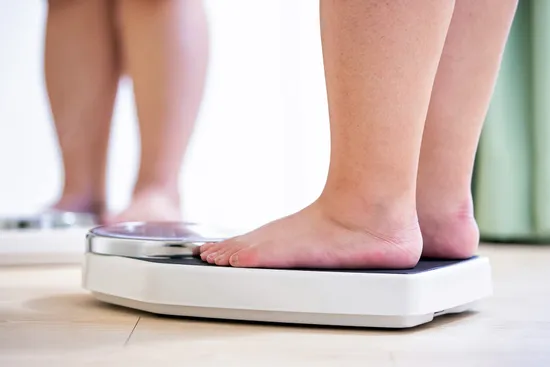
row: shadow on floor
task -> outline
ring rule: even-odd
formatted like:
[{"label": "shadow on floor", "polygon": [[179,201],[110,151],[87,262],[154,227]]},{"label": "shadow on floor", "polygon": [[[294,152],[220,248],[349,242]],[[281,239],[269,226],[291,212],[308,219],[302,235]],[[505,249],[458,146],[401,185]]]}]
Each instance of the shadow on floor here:
[{"label": "shadow on floor", "polygon": [[439,316],[429,323],[408,329],[359,328],[295,324],[271,323],[180,317],[151,314],[141,311],[108,304],[97,300],[88,294],[64,294],[33,299],[26,302],[24,309],[26,314],[12,315],[12,319],[19,319],[81,323],[96,323],[112,325],[127,325],[132,320],[141,320],[137,325],[138,330],[141,327],[179,331],[192,328],[197,332],[201,329],[216,330],[221,331],[228,328],[238,328],[241,335],[249,331],[254,333],[279,331],[283,330],[288,333],[299,332],[306,330],[323,333],[359,333],[367,335],[373,333],[387,333],[414,334],[421,333],[434,329],[445,328],[464,321],[476,315],[476,311],[469,311],[459,314],[451,314]]}]

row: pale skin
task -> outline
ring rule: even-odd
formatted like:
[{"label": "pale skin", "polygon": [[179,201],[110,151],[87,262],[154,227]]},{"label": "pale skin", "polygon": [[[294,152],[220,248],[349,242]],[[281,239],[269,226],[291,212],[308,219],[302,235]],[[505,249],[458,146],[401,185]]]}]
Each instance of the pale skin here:
[{"label": "pale skin", "polygon": [[345,0],[321,0],[321,29],[331,132],[331,152],[329,173],[325,187],[318,199],[301,211],[267,224],[249,233],[217,243],[202,245],[199,256],[207,262],[222,266],[287,268],[298,267],[331,268],[406,268],[414,266],[421,256],[455,259],[468,258],[477,252],[479,233],[474,216],[470,185],[476,149],[518,0]]},{"label": "pale skin", "polygon": [[[46,30],[45,69],[47,89],[62,155],[65,177],[62,195],[53,207],[57,209],[97,214],[101,220],[109,222],[132,221],[170,221],[181,220],[178,182],[180,168],[193,128],[203,94],[208,56],[208,31],[202,1],[190,0],[50,0]],[[110,127],[119,80],[125,74],[132,79],[140,132],[140,165],[131,201],[127,209],[116,214],[106,212],[105,176]]]}]

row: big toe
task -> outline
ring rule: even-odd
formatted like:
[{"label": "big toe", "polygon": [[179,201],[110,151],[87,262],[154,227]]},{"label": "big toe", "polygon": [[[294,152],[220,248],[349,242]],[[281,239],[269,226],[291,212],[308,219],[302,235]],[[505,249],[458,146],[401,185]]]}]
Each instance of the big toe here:
[{"label": "big toe", "polygon": [[233,267],[257,267],[260,265],[260,261],[262,253],[257,247],[252,246],[246,247],[239,250],[231,254],[228,259],[229,264]]}]

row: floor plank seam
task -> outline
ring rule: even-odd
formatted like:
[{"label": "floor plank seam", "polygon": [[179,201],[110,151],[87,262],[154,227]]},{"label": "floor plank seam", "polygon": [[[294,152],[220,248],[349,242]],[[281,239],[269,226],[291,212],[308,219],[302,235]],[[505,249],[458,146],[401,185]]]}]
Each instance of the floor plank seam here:
[{"label": "floor plank seam", "polygon": [[131,331],[126,340],[124,344],[124,347],[126,347],[130,340],[135,330],[136,330],[137,326],[141,319],[141,317],[138,317],[138,318]]}]

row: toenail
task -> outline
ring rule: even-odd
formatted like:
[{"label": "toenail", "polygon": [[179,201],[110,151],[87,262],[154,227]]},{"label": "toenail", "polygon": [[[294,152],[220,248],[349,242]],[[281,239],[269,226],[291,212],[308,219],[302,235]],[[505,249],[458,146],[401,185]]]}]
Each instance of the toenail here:
[{"label": "toenail", "polygon": [[216,256],[215,252],[214,254],[211,254],[207,256],[207,261],[209,262],[213,262],[211,261],[215,260]]},{"label": "toenail", "polygon": [[231,256],[230,260],[230,264],[233,266],[238,266],[239,261],[238,256],[236,253],[235,255]]}]

